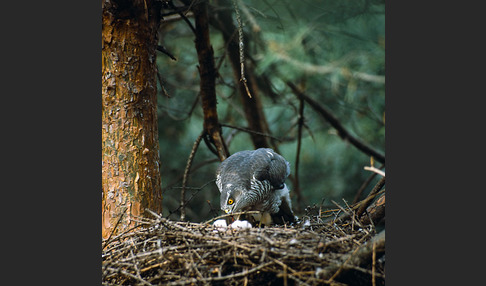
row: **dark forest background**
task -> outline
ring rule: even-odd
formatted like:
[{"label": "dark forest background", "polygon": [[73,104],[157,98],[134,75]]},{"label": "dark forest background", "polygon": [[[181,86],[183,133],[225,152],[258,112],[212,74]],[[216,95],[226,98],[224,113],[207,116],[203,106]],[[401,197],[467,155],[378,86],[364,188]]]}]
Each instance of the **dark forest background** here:
[{"label": "dark forest background", "polygon": [[[371,164],[384,170],[383,163],[360,150],[314,107],[297,94],[303,94],[327,110],[350,135],[380,154],[385,154],[385,1],[259,1],[242,0],[238,1],[209,1],[210,35],[218,76],[216,80],[217,110],[224,138],[231,154],[241,150],[255,149],[258,144],[252,136],[263,134],[267,144],[286,158],[291,163],[291,175],[287,181],[297,216],[303,214],[308,206],[336,207],[333,202],[343,205],[363,198],[381,177],[363,168]],[[171,1],[161,22],[159,34],[159,51],[157,55],[158,77],[158,115],[163,205],[163,215],[172,219],[179,219],[183,175],[194,143],[203,130],[203,112],[199,95],[198,55],[195,47],[194,18],[186,8],[192,1]],[[219,164],[218,158],[202,140],[193,159],[186,184],[186,221],[202,222],[219,214],[219,192],[214,182],[216,169]],[[240,56],[240,45],[243,49],[244,70],[251,83],[252,99],[260,102],[263,114],[259,119],[267,130],[256,133],[248,119],[258,111],[245,108],[242,102],[247,95],[238,88],[240,78],[232,67],[231,52]],[[236,41],[237,47],[227,40]],[[244,34],[240,42],[239,32]]]}]

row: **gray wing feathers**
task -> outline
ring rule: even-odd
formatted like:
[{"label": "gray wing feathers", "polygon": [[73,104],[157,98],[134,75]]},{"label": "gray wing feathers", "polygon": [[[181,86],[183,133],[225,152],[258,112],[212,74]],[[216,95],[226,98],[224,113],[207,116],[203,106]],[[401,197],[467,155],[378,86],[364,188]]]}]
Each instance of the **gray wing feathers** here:
[{"label": "gray wing feathers", "polygon": [[286,179],[290,173],[290,166],[288,162],[280,155],[274,152],[273,150],[265,148],[261,148],[256,150],[253,156],[255,164],[254,168],[254,172],[255,178],[261,181],[265,180],[269,181],[271,185],[278,189],[282,188],[284,183]]},{"label": "gray wing feathers", "polygon": [[220,191],[229,183],[233,185],[240,185],[250,189],[250,182],[253,177],[261,181],[268,180],[273,187],[278,189],[283,187],[284,182],[290,173],[290,167],[288,162],[280,155],[276,153],[271,149],[267,148],[262,148],[252,151],[248,150],[238,152],[229,157],[221,163],[216,172],[216,183]]}]

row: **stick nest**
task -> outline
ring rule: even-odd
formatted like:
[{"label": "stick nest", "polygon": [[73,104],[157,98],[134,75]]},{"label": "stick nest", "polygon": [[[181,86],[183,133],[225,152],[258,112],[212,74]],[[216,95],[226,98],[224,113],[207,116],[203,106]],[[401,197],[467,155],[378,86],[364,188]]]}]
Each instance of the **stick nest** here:
[{"label": "stick nest", "polygon": [[385,277],[384,264],[384,230],[377,233],[374,224],[363,224],[351,213],[342,214],[343,209],[327,211],[318,215],[300,217],[298,222],[291,225],[275,227],[256,227],[248,229],[218,229],[207,223],[178,222],[169,220],[153,214],[154,218],[141,218],[137,228],[104,241],[102,255],[102,277],[103,285],[384,285]]}]

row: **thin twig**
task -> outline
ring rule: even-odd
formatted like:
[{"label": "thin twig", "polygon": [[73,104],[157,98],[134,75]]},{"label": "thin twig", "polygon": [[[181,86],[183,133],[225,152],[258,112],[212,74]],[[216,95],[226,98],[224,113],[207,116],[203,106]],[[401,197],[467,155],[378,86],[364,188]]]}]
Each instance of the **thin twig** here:
[{"label": "thin twig", "polygon": [[117,228],[118,225],[128,209],[129,208],[125,207],[118,219],[107,240],[105,240],[104,245],[102,248],[103,249],[109,244],[110,240],[112,237]]},{"label": "thin twig", "polygon": [[[352,204],[356,204],[361,196],[363,192],[366,188],[376,176],[377,175],[376,173],[372,173],[367,179],[360,187],[356,193],[356,194],[353,200]],[[384,167],[384,165],[383,165],[378,169],[380,169]]]},{"label": "thin twig", "polygon": [[[337,221],[325,223],[315,217],[310,217],[313,228],[302,229],[300,225],[281,227],[252,228],[243,230],[216,231],[214,227],[204,223],[179,222],[165,219],[162,215],[146,209],[145,213],[154,217],[140,217],[140,223],[144,226],[136,231],[116,236],[102,254],[102,285],[208,285],[218,283],[232,285],[262,285],[268,282],[292,285],[344,285],[343,282],[352,280],[358,284],[372,284],[373,274],[376,286],[384,283],[384,262],[379,259],[384,253],[384,232],[371,238],[372,229],[370,225],[365,225],[366,231],[352,229],[351,223]],[[359,277],[351,276],[353,270],[364,274]],[[345,206],[344,210],[351,213],[353,209]],[[236,213],[224,216],[237,215],[241,213]]]},{"label": "thin twig", "polygon": [[301,149],[302,134],[302,130],[304,122],[304,100],[300,99],[298,123],[297,151],[296,152],[294,183],[294,190],[297,196],[297,202],[296,211],[300,213],[302,199],[300,190],[299,179],[299,165]]},{"label": "thin twig", "polygon": [[372,286],[376,286],[376,241],[373,241],[372,248]]},{"label": "thin twig", "polygon": [[180,220],[183,221],[185,220],[185,193],[188,176],[189,171],[191,167],[195,154],[203,136],[204,136],[205,132],[206,131],[202,131],[200,135],[199,135],[194,143],[189,157],[187,161],[186,167],[184,173],[182,184],[181,196],[180,209]]},{"label": "thin twig", "polygon": [[238,25],[238,33],[239,39],[238,37],[239,42],[238,44],[239,48],[240,62],[240,82],[242,82],[245,88],[247,94],[249,98],[252,98],[249,88],[247,84],[247,80],[245,76],[245,72],[244,61],[245,61],[244,54],[244,44],[243,29],[243,25],[236,1],[232,0],[235,10],[236,18]]},{"label": "thin twig", "polygon": [[144,285],[148,285],[150,286],[153,285],[144,280],[138,277],[136,276],[138,275],[134,275],[126,271],[122,270],[120,270],[120,273],[124,275],[134,279],[138,281]]},{"label": "thin twig", "polygon": [[352,135],[348,132],[333,113],[332,113],[318,102],[308,96],[298,89],[293,83],[288,81],[287,84],[298,97],[303,99],[317,112],[328,122],[336,129],[339,136],[344,140],[348,141],[359,150],[373,157],[378,161],[384,164],[385,162],[385,156]]},{"label": "thin twig", "polygon": [[245,132],[258,135],[267,137],[277,141],[282,142],[282,139],[276,137],[266,133],[258,132],[253,130],[247,129],[249,128],[240,127],[228,124],[222,123],[219,124],[223,127],[227,127]]},{"label": "thin twig", "polygon": [[[203,161],[197,164],[192,167],[189,173],[190,174],[194,173],[194,172],[210,163],[220,162],[219,159],[215,158],[214,158]],[[162,189],[162,193],[164,193],[169,190],[175,188],[174,186],[183,179],[184,174],[180,174],[180,175],[175,178],[175,179],[167,184],[167,186]]]},{"label": "thin twig", "polygon": [[164,86],[164,82],[160,73],[158,67],[156,68],[157,72],[157,77],[159,81],[162,91],[162,92],[167,98],[171,98],[171,97],[166,90]]},{"label": "thin twig", "polygon": [[370,192],[367,197],[367,198],[360,202],[360,205],[356,212],[356,216],[358,217],[362,216],[361,215],[366,209],[378,193],[383,187],[385,184],[385,177],[382,177],[380,180]]},{"label": "thin twig", "polygon": [[[176,13],[180,15],[180,16],[186,23],[190,28],[194,34],[196,34],[196,30],[194,26],[188,19],[186,16],[186,15],[190,10],[193,3],[192,1],[190,5],[185,11],[181,9],[179,9],[174,5],[172,1],[169,1],[168,3],[175,12],[176,10]],[[185,6],[184,8],[186,8]]]},{"label": "thin twig", "polygon": [[262,212],[260,211],[244,211],[240,212],[237,212],[229,214],[225,214],[211,219],[203,223],[205,224],[209,224],[212,222],[216,221],[216,220],[229,217],[242,215],[247,214],[259,214]]},{"label": "thin twig", "polygon": [[172,60],[177,61],[177,60],[165,47],[161,45],[157,45],[156,49],[161,52],[165,54],[171,58]]},{"label": "thin twig", "polygon": [[365,170],[371,171],[382,176],[383,177],[385,177],[385,172],[372,166],[365,166],[364,169]]}]

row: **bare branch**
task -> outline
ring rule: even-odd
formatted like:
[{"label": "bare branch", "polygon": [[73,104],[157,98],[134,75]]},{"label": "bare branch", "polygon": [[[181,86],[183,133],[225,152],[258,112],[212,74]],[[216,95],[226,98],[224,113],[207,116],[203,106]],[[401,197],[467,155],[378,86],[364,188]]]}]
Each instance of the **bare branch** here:
[{"label": "bare branch", "polygon": [[337,130],[338,134],[343,140],[347,140],[354,146],[361,151],[368,155],[374,157],[378,161],[384,164],[385,162],[385,156],[380,153],[360,140],[349,133],[339,121],[336,116],[319,103],[302,92],[291,82],[287,82],[287,84],[298,97],[303,99],[317,112]]},{"label": "bare branch", "polygon": [[357,211],[356,210],[356,214],[358,217],[361,216],[366,209],[372,201],[376,196],[381,189],[382,189],[385,184],[385,177],[382,177],[380,180],[371,191],[367,197],[367,198],[362,201]]},{"label": "bare branch", "polygon": [[246,128],[236,126],[228,124],[223,123],[219,124],[224,127],[228,127],[234,129],[252,134],[254,134],[267,137],[280,142],[284,140],[281,139],[276,137],[269,134],[256,131]]},{"label": "bare branch", "polygon": [[180,209],[180,220],[183,221],[185,220],[185,193],[186,187],[189,171],[192,165],[193,160],[198,147],[204,135],[205,131],[203,131],[198,137],[194,143],[189,157],[187,161],[186,167],[184,173],[182,184],[181,196]]},{"label": "bare branch", "polygon": [[385,172],[372,166],[365,166],[364,169],[365,170],[371,171],[382,176],[383,177],[385,177]]},{"label": "bare branch", "polygon": [[202,1],[195,4],[192,8],[194,14],[196,25],[196,37],[195,44],[198,55],[200,80],[200,91],[204,116],[204,128],[210,139],[210,143],[214,144],[220,161],[224,160],[229,156],[229,152],[222,137],[221,128],[218,121],[216,93],[215,86],[215,81],[217,73],[215,67],[213,49],[210,43],[209,28],[207,5],[208,5],[206,1]]},{"label": "bare branch", "polygon": [[165,47],[161,45],[157,45],[157,48],[156,49],[161,52],[165,54],[171,58],[172,60],[177,61],[177,59],[168,51],[167,50]]},{"label": "bare branch", "polygon": [[304,124],[304,100],[300,99],[299,111],[298,124],[298,136],[296,158],[295,162],[294,189],[295,194],[296,192],[297,199],[296,212],[300,212],[301,208],[302,196],[300,191],[299,178],[299,167],[300,155],[301,147],[302,135],[302,131]]}]

